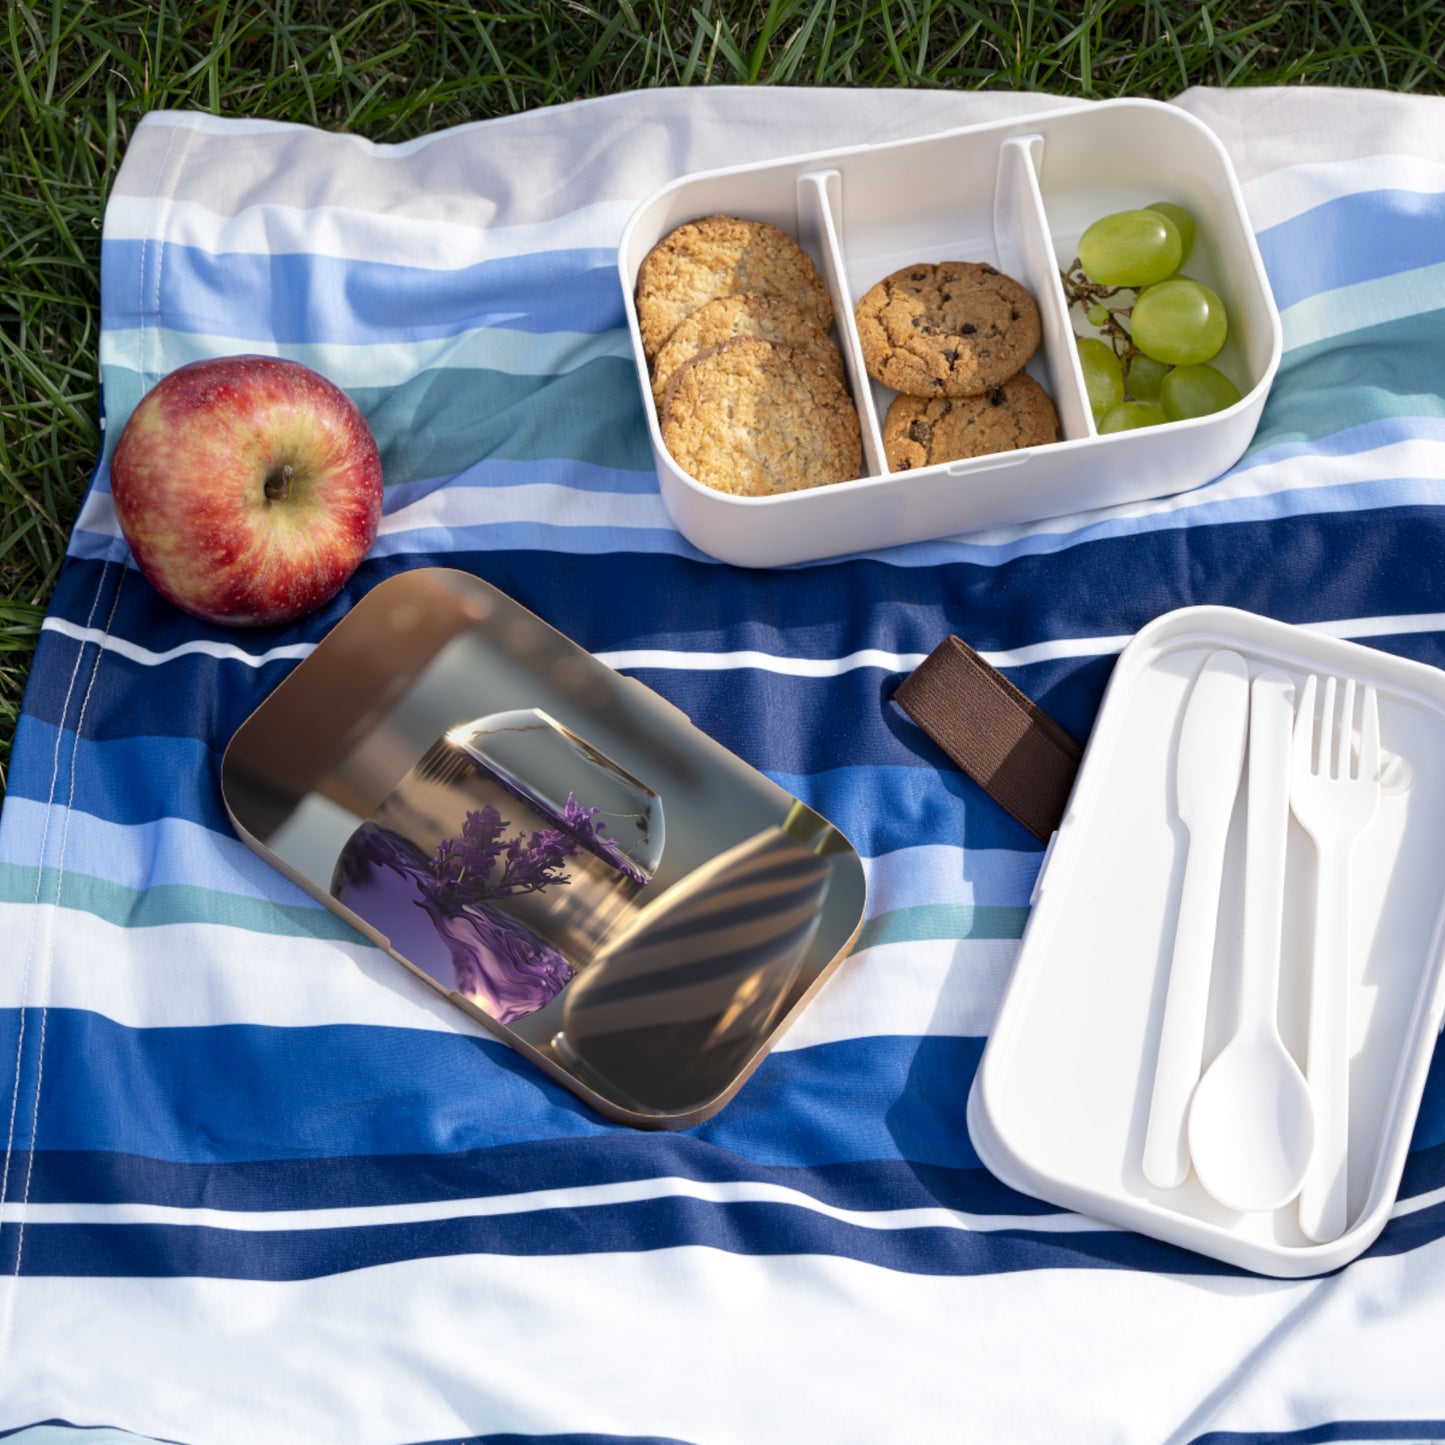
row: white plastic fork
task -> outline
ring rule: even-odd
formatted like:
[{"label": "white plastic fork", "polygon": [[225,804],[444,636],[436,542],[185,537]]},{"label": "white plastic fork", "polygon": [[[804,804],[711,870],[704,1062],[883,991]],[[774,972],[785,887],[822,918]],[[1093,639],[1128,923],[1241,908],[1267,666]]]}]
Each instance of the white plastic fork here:
[{"label": "white plastic fork", "polygon": [[1326,677],[1316,741],[1316,675],[1306,680],[1296,716],[1289,795],[1294,815],[1315,843],[1317,859],[1310,995],[1305,1073],[1315,1102],[1316,1144],[1298,1203],[1300,1228],[1312,1240],[1325,1243],[1342,1235],[1347,1225],[1349,1024],[1350,872],[1355,843],[1376,815],[1380,793],[1380,757],[1377,697],[1373,686],[1363,688],[1358,755],[1353,754],[1356,681],[1345,679],[1341,706],[1336,713],[1337,679]]}]

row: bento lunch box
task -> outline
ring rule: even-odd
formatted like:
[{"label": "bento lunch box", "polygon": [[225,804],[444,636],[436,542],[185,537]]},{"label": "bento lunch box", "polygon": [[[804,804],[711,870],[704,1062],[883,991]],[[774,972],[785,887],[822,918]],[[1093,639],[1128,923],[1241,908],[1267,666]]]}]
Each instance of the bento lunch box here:
[{"label": "bento lunch box", "polygon": [[[968,1100],[972,1144],[990,1172],[1022,1192],[1257,1273],[1293,1279],[1328,1272],[1359,1256],[1403,1208],[1396,1197],[1445,1007],[1445,672],[1361,645],[1229,608],[1195,606],[1165,614],[1138,632],[1116,664],[1068,804],[1037,880],[1029,922]],[[1299,1197],[1272,1208],[1227,1207],[1202,1183],[1197,1159],[1179,1183],[1162,1186],[1148,1177],[1145,1155],[1192,838],[1181,813],[1180,759],[1187,707],[1207,661],[1224,650],[1243,660],[1252,690],[1262,675],[1293,690],[1296,724],[1310,675],[1376,690],[1381,761],[1376,808],[1348,854],[1348,918],[1334,979],[1345,1003],[1341,1077],[1348,1081],[1343,1229],[1323,1240],[1305,1233]],[[1227,823],[1197,1074],[1206,1077],[1245,1014],[1249,881],[1260,865],[1250,855],[1254,783],[1247,760],[1221,822]],[[1292,800],[1284,830],[1275,1023],[1285,1047],[1315,1088],[1311,1012],[1319,950],[1321,845],[1303,828]],[[1249,1099],[1238,1112],[1274,1109],[1271,1095]],[[1365,729],[1362,711],[1350,734],[1353,747]]]},{"label": "bento lunch box", "polygon": [[[1144,99],[1093,103],[907,141],[844,149],[684,176],[659,189],[635,210],[620,240],[618,268],[662,496],[671,518],[689,541],[713,557],[744,566],[777,566],[1054,517],[1178,493],[1213,479],[1240,458],[1253,435],[1282,351],[1280,321],[1228,156],[1206,126],[1174,107]],[[859,414],[864,462],[859,478],[764,498],[735,496],[702,485],[676,466],[661,438],[634,301],[638,269],[655,243],[683,222],[718,213],[770,222],[794,237],[815,261],[835,304],[837,338]],[[1053,397],[1061,441],[890,474],[880,426],[894,392],[867,377],[853,315],[856,302],[874,283],[911,262],[969,261],[990,264],[1027,286],[1040,310],[1043,338],[1026,370]],[[1164,200],[1183,205],[1195,216],[1198,234],[1184,271],[1222,296],[1231,322],[1225,347],[1213,361],[1240,389],[1240,401],[1213,415],[1101,436],[1091,415],[1059,268],[1069,266],[1084,228],[1103,215]]]},{"label": "bento lunch box", "polygon": [[238,836],[260,856],[400,965],[386,980],[399,995],[427,988],[604,1116],[640,1128],[691,1128],[728,1102],[845,956],[861,928],[867,899],[864,865],[848,840],[825,819],[696,728],[680,711],[638,681],[619,675],[494,586],[451,568],[419,568],[389,577],[365,595],[234,733],[221,764],[221,793]]}]

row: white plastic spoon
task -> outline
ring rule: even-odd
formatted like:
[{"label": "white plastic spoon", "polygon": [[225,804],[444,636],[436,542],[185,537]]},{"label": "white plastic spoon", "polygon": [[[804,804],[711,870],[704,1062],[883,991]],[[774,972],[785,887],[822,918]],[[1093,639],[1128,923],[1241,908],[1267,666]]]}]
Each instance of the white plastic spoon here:
[{"label": "white plastic spoon", "polygon": [[1268,670],[1255,678],[1251,686],[1246,837],[1246,870],[1239,1006],[1234,1033],[1201,1079],[1191,1101],[1188,1136],[1194,1170],[1206,1190],[1226,1207],[1243,1212],[1274,1210],[1289,1202],[1299,1191],[1309,1164],[1315,1133],[1312,1101],[1305,1079],[1280,1037],[1277,1016],[1285,859],[1289,812],[1289,763],[1293,717],[1293,682],[1283,673]]},{"label": "white plastic spoon", "polygon": [[1156,1186],[1173,1189],[1185,1181],[1190,1165],[1186,1131],[1190,1098],[1200,1077],[1226,841],[1245,756],[1249,707],[1249,682],[1247,661],[1237,652],[1221,650],[1208,655],[1192,686],[1181,725],[1176,762],[1177,814],[1188,830],[1189,838],[1142,1160],[1143,1175]]}]

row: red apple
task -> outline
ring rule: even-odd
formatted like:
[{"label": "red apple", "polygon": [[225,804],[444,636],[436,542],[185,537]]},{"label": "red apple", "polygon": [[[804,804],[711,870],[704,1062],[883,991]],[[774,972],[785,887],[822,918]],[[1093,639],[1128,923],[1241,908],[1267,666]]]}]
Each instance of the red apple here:
[{"label": "red apple", "polygon": [[144,396],[125,424],[111,460],[111,489],[120,526],[142,574],[169,601],[204,620],[238,626],[263,626],[297,620],[330,600],[354,572],[376,537],[382,506],[382,471],[375,441],[361,412],[344,392],[309,367],[279,358],[243,355],[196,361],[172,371]]}]

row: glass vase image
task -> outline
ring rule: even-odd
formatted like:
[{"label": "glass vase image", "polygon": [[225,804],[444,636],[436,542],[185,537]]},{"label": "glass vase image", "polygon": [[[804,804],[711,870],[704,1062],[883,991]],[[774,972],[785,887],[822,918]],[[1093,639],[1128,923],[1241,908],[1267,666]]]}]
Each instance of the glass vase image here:
[{"label": "glass vase image", "polygon": [[434,743],[347,842],[336,863],[330,890],[337,900],[385,937],[397,952],[446,987],[462,994],[505,1025],[525,1017],[548,1004],[632,916],[638,894],[650,884],[661,860],[664,840],[662,801],[652,790],[538,708],[490,715],[452,728]]}]

